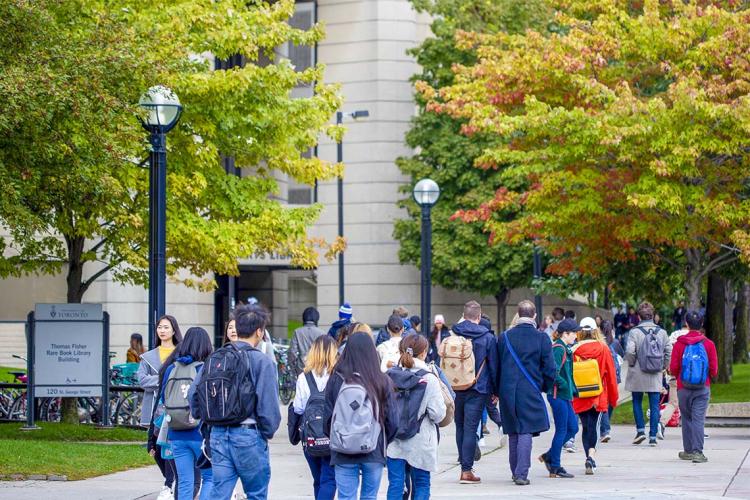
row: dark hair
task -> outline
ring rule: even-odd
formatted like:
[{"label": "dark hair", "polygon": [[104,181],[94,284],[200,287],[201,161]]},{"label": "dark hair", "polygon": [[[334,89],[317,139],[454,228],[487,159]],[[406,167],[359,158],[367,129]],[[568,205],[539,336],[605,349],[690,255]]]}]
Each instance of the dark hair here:
[{"label": "dark hair", "polygon": [[304,323],[311,322],[317,325],[320,319],[320,315],[316,308],[312,307],[308,307],[303,311],[302,318]]},{"label": "dark hair", "polygon": [[653,319],[654,313],[654,307],[651,303],[644,301],[638,305],[637,312],[638,317],[642,320],[649,320]]},{"label": "dark hair", "polygon": [[395,334],[400,332],[404,329],[404,325],[401,317],[397,314],[392,314],[388,319],[386,327],[389,332]]},{"label": "dark hair", "polygon": [[[228,336],[228,330],[229,324],[233,321],[235,321],[234,315],[230,314],[228,319],[226,323],[225,324],[224,329],[223,344],[226,344],[230,342],[230,340]],[[235,332],[236,330],[236,323],[235,325]]]},{"label": "dark hair", "polygon": [[559,307],[555,307],[552,311],[552,318],[556,321],[560,321],[564,319],[565,317],[565,312],[563,308]]},{"label": "dark hair", "polygon": [[[414,359],[426,351],[429,346],[427,339],[421,335],[410,335],[402,339],[399,345],[399,350],[401,354],[398,364],[405,368],[414,368]],[[411,353],[407,351],[409,348],[412,352]]]},{"label": "dark hair", "polygon": [[564,314],[565,318],[571,319],[575,319],[576,318],[576,314],[575,311],[571,310],[567,310]]},{"label": "dark hair", "polygon": [[[174,334],[172,340],[174,345],[177,346],[181,342],[183,338],[177,320],[173,316],[169,315],[162,315],[157,321],[155,325],[157,329],[161,321],[165,319],[169,321],[172,327]],[[160,337],[156,334],[155,346],[157,347],[161,345],[161,341]]]},{"label": "dark hair", "polygon": [[131,348],[132,346],[132,341],[135,340],[137,345],[136,350],[139,354],[144,354],[145,350],[143,343],[143,338],[141,334],[139,333],[132,333],[130,337],[131,343]]},{"label": "dark hair", "polygon": [[524,318],[522,317],[529,318],[534,318],[536,313],[536,309],[534,303],[529,300],[524,300],[519,302],[517,311],[519,317]]},{"label": "dark hair", "polygon": [[691,310],[686,313],[685,317],[685,321],[687,325],[690,330],[700,330],[703,326],[704,319],[702,315],[697,311]]},{"label": "dark hair", "polygon": [[391,379],[380,371],[380,361],[372,337],[366,333],[356,332],[349,337],[346,345],[337,362],[332,375],[337,374],[341,375],[346,382],[353,382],[355,378],[357,382],[362,384],[369,396],[376,403],[375,407],[378,412],[376,416],[382,425],[385,421],[385,408],[389,393],[392,389]]},{"label": "dark hair", "polygon": [[409,318],[409,319],[411,326],[416,329],[421,323],[421,319],[418,315],[414,315]]},{"label": "dark hair", "polygon": [[468,302],[464,305],[463,312],[463,317],[468,320],[473,321],[478,321],[481,316],[481,305],[476,301],[473,300]]},{"label": "dark hair", "polygon": [[480,318],[479,324],[485,327],[489,330],[492,331],[492,326],[491,319],[486,314],[482,314]]},{"label": "dark hair", "polygon": [[236,329],[239,338],[247,339],[259,329],[264,330],[269,322],[270,315],[266,309],[258,304],[252,304],[239,307],[235,310]]},{"label": "dark hair", "polygon": [[159,391],[157,397],[161,394],[164,382],[163,378],[167,368],[180,358],[187,356],[191,356],[194,362],[203,362],[210,356],[213,351],[212,341],[207,331],[200,327],[192,327],[187,330],[182,341],[166,359],[160,368],[159,373]]},{"label": "dark hair", "polygon": [[607,344],[609,345],[615,342],[613,323],[609,320],[603,320],[601,324],[601,329],[602,333],[605,338]]}]

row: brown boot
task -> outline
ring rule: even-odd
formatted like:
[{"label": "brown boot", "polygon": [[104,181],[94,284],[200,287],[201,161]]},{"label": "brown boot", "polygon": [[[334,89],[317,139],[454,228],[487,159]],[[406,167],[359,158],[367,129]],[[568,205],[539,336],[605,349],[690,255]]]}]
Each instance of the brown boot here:
[{"label": "brown boot", "polygon": [[473,471],[462,471],[459,483],[462,484],[477,484],[481,483],[481,478],[473,473]]}]

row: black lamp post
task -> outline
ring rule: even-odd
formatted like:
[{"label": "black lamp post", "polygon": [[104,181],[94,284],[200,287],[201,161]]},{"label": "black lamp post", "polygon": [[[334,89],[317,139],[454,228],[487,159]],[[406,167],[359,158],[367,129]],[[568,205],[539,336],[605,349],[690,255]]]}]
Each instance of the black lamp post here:
[{"label": "black lamp post", "polygon": [[159,85],[149,89],[140,99],[139,105],[147,110],[145,118],[141,120],[144,128],[150,133],[149,142],[151,143],[149,197],[150,228],[149,239],[149,286],[148,341],[149,349],[153,348],[155,341],[156,322],[165,312],[166,262],[166,135],[178,122],[182,109],[178,98],[169,88]]},{"label": "black lamp post", "polygon": [[[542,269],[541,256],[538,247],[535,246],[533,250],[533,276],[535,280],[539,280],[542,276]],[[537,317],[537,323],[540,324],[543,318],[543,314],[542,307],[543,307],[542,296],[537,292],[534,299]]]},{"label": "black lamp post", "polygon": [[[343,218],[343,176],[337,178],[337,194],[338,216],[338,236],[343,238],[343,229],[344,225]],[[338,256],[338,277],[339,299],[339,306],[345,302],[344,265],[344,253],[340,252]],[[344,112],[338,111],[336,114],[336,124],[341,125],[345,117],[350,117],[354,119],[369,117],[369,110],[358,110],[353,112]],[[337,163],[343,163],[343,141],[337,142]]]},{"label": "black lamp post", "polygon": [[413,190],[413,196],[416,202],[421,208],[421,315],[422,325],[430,325],[431,310],[431,275],[432,255],[431,240],[432,234],[431,213],[431,209],[436,203],[439,197],[440,192],[438,184],[429,178],[418,181]]}]

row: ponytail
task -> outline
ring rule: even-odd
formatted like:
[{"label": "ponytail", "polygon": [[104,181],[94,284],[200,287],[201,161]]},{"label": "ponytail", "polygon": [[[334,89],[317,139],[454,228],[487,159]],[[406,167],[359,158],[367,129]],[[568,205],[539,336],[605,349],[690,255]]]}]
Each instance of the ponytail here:
[{"label": "ponytail", "polygon": [[410,369],[414,367],[414,359],[426,351],[429,346],[429,344],[426,338],[419,334],[412,334],[402,339],[399,345],[399,350],[401,354],[398,364],[404,368]]}]

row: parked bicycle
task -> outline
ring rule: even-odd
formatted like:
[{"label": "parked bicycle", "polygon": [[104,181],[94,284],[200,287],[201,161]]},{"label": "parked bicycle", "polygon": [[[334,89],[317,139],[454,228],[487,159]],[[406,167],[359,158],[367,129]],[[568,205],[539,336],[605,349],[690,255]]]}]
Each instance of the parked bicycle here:
[{"label": "parked bicycle", "polygon": [[279,397],[282,404],[286,405],[294,398],[296,387],[296,382],[295,375],[288,363],[288,352],[289,346],[282,344],[274,344],[274,348],[277,362],[279,391]]}]

